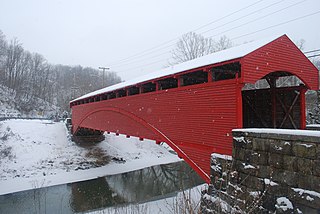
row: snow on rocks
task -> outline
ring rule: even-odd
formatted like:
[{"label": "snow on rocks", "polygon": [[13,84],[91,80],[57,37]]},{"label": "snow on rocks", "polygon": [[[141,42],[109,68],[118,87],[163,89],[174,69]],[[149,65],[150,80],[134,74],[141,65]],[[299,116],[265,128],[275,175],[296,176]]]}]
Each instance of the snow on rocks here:
[{"label": "snow on rocks", "polygon": [[48,120],[7,120],[0,122],[0,194],[4,194],[41,187],[50,186],[95,178],[108,175],[121,173],[135,170],[155,165],[175,162],[181,160],[175,155],[171,153],[166,149],[149,140],[141,141],[137,138],[132,137],[128,139],[124,136],[106,135],[106,139],[100,143],[92,145],[78,145],[71,141],[64,123],[60,122],[56,123]]},{"label": "snow on rocks", "polygon": [[299,188],[292,188],[292,190],[296,192],[301,196],[304,194],[307,194],[313,197],[317,197],[320,198],[320,194],[319,192],[307,190]]},{"label": "snow on rocks", "polygon": [[232,160],[232,156],[228,155],[225,155],[217,153],[212,153],[211,155],[211,159],[212,158],[216,159],[217,158],[231,161]]},{"label": "snow on rocks", "polygon": [[265,178],[264,179],[264,183],[267,185],[274,186],[278,186],[279,184],[270,180],[271,179]]},{"label": "snow on rocks", "polygon": [[289,210],[293,210],[293,206],[291,202],[288,198],[284,197],[280,197],[276,199],[277,203],[275,206],[276,209],[279,209],[285,211]]},{"label": "snow on rocks", "polygon": [[243,137],[233,137],[233,138],[236,142],[241,143],[247,144],[251,143],[251,141],[247,139],[246,139]]},{"label": "snow on rocks", "polygon": [[313,147],[315,145],[305,144],[298,144],[307,148]]},{"label": "snow on rocks", "polygon": [[257,168],[249,164],[243,163],[242,164],[245,170],[246,169],[255,169]]}]

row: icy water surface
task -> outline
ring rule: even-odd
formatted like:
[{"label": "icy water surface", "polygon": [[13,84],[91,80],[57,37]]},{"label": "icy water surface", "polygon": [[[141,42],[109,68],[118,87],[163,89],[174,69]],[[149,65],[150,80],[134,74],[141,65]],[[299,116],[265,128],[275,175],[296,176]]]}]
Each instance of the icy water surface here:
[{"label": "icy water surface", "polygon": [[177,162],[177,163],[155,166],[131,172],[99,178],[91,180],[32,190],[9,194],[0,196],[0,213],[67,213],[84,212],[106,208],[120,206],[132,203],[140,203],[163,198],[171,197],[177,194],[178,191],[196,186],[204,182],[185,162]]}]

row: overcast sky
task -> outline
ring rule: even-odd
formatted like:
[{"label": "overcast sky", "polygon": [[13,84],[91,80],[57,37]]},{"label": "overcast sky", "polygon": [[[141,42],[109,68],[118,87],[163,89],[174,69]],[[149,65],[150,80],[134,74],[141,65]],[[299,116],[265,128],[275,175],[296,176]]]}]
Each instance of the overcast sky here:
[{"label": "overcast sky", "polygon": [[[171,50],[177,40],[173,40],[185,33],[192,31],[204,25],[208,25],[194,32],[200,33],[204,32],[203,36],[217,39],[223,35],[229,37],[235,45],[248,41],[279,34],[286,34],[294,41],[302,39],[306,41],[304,50],[320,49],[320,0],[227,0],[221,1],[203,0],[77,0],[0,0],[0,28],[9,40],[15,37],[21,42],[26,50],[42,54],[51,63],[58,64],[87,66],[95,68],[102,66],[110,67],[112,71],[118,72],[121,77],[126,80],[160,69],[167,64]],[[146,52],[142,52],[155,46],[159,48]],[[294,19],[298,19],[285,24],[281,24]],[[168,41],[172,41],[162,46],[158,46]],[[275,27],[270,27],[278,24],[282,25]]]}]

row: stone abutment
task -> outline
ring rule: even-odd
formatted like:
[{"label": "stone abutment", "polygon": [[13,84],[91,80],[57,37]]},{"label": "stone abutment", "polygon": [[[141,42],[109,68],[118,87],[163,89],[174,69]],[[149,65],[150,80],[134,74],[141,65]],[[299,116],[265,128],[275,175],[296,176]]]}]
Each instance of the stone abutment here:
[{"label": "stone abutment", "polygon": [[290,130],[268,129],[239,129],[233,131],[233,152],[232,157],[218,154],[212,154],[211,163],[211,184],[208,189],[203,192],[201,202],[201,207],[202,213],[309,213],[320,213],[320,131],[314,131]]}]

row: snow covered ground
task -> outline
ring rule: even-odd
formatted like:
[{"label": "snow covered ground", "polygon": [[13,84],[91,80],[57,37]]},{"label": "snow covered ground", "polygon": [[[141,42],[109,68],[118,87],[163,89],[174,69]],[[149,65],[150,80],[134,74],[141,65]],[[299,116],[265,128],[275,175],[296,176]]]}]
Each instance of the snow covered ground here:
[{"label": "snow covered ground", "polygon": [[181,160],[175,155],[169,152],[167,148],[156,144],[149,140],[139,141],[137,137],[128,139],[124,136],[106,135],[106,139],[102,142],[94,145],[78,145],[71,141],[64,123],[60,122],[55,123],[47,120],[7,120],[0,122],[0,195],[25,190],[91,179],[108,175],[117,174],[135,170],[155,165],[176,162]]}]

